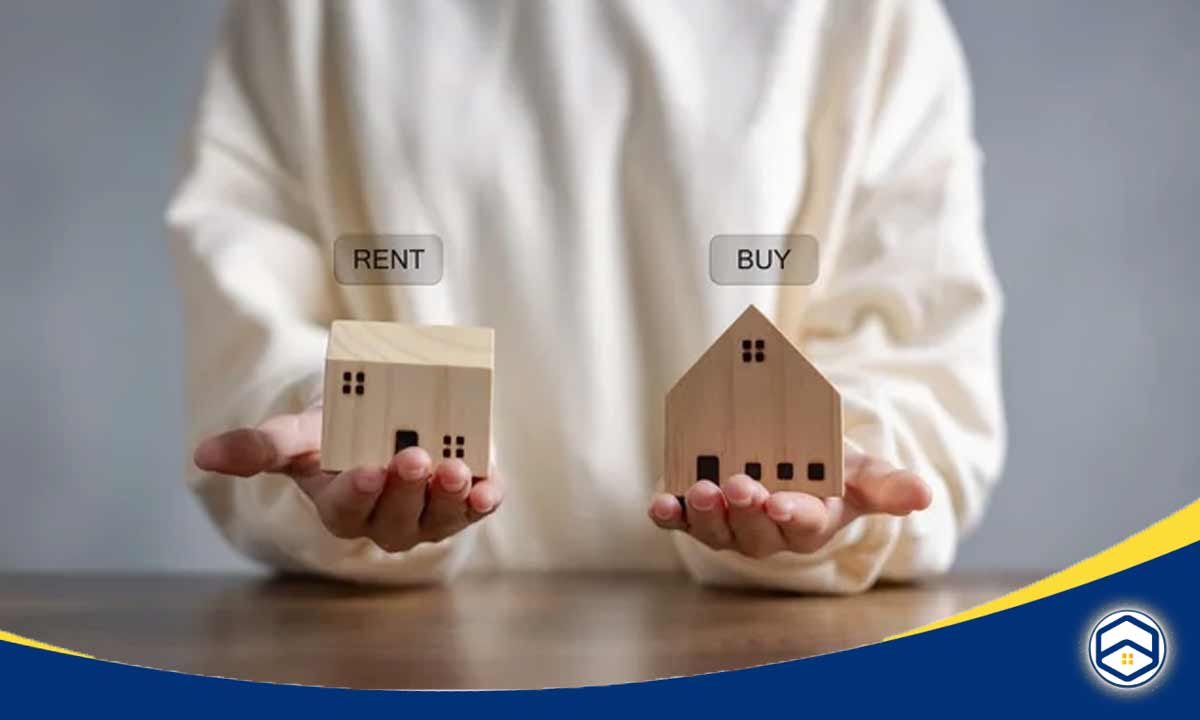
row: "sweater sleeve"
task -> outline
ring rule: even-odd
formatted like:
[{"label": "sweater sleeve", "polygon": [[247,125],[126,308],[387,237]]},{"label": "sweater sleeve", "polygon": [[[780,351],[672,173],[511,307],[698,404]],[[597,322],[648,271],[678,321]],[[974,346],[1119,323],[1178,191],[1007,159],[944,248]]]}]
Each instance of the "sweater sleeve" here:
[{"label": "sweater sleeve", "polygon": [[[256,425],[274,414],[299,411],[320,401],[327,327],[338,314],[336,290],[322,243],[318,218],[301,176],[289,126],[297,93],[296,66],[305,63],[302,20],[292,17],[286,4],[247,2],[233,5],[209,70],[192,132],[186,142],[185,169],[166,214],[187,331],[187,379],[190,419],[189,448],[208,435],[241,426]],[[394,583],[427,582],[446,578],[462,565],[472,530],[440,543],[420,545],[408,552],[388,554],[366,539],[339,540],[324,528],[311,501],[289,478],[278,475],[237,478],[192,469],[186,480],[226,539],[247,555],[276,568],[321,573],[348,579]]]},{"label": "sweater sleeve", "polygon": [[846,208],[822,265],[822,275],[800,312],[798,333],[805,353],[839,389],[843,397],[846,444],[920,474],[934,489],[930,508],[904,518],[866,516],[850,524],[820,551],[809,555],[784,552],[760,561],[726,551],[717,553],[682,535],[676,540],[689,569],[702,581],[817,592],[859,592],[883,578],[908,579],[944,572],[952,563],[959,540],[978,522],[1001,468],[1005,440],[998,365],[998,338],[1002,301],[982,234],[979,154],[972,134],[970,88],[961,52],[944,11],[935,3],[903,3],[891,29],[874,114],[853,176],[846,182]]}]

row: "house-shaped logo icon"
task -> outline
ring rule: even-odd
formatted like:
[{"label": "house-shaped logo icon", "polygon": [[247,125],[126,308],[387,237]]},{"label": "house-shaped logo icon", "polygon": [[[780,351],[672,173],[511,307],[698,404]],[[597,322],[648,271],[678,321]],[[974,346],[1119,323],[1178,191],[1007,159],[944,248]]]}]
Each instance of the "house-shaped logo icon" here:
[{"label": "house-shaped logo icon", "polygon": [[435,460],[461,458],[476,476],[486,476],[489,464],[493,369],[493,331],[489,328],[405,325],[391,322],[337,321],[331,326],[326,357],[321,465],[326,471],[340,471],[363,465],[385,466],[394,454],[410,446],[420,446]]},{"label": "house-shaped logo icon", "polygon": [[843,494],[842,398],[832,384],[806,359],[792,341],[755,307],[751,305],[708,349],[671,389],[666,397],[664,478],[666,491],[681,497],[698,480],[720,481],[730,475],[741,472],[763,483],[769,491],[786,490],[805,492],[823,497]]},{"label": "house-shaped logo icon", "polygon": [[1110,684],[1120,687],[1135,687],[1146,684],[1158,674],[1164,664],[1166,653],[1166,641],[1164,633],[1156,621],[1144,613],[1132,610],[1123,610],[1107,614],[1094,628],[1089,638],[1089,655],[1093,668],[1100,677]]}]

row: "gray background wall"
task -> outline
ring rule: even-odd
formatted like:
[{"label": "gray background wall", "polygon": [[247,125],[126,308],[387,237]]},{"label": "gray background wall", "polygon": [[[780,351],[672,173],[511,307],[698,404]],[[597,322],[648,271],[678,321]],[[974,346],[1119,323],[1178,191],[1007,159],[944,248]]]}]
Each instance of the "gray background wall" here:
[{"label": "gray background wall", "polygon": [[[983,528],[964,546],[960,566],[976,568],[1056,568],[1081,559],[1194,499],[1200,491],[1200,387],[1195,372],[1200,342],[1197,223],[1200,219],[1200,89],[1200,2],[966,2],[949,4],[974,71],[979,136],[987,156],[988,225],[996,266],[1008,293],[1004,373],[1012,440],[1008,471]],[[187,454],[181,444],[183,405],[178,372],[182,339],[160,218],[176,169],[176,154],[220,10],[216,3],[127,0],[102,4],[57,1],[0,4],[0,313],[4,338],[0,361],[0,569],[224,569],[249,567],[225,547],[178,480]]]}]

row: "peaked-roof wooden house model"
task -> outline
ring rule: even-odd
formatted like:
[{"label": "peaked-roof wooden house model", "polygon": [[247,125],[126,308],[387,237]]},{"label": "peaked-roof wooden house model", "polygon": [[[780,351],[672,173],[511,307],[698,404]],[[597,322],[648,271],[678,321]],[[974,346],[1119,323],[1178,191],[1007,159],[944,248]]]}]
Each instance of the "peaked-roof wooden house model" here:
[{"label": "peaked-roof wooden house model", "polygon": [[718,484],[726,477],[741,472],[762,483],[769,491],[800,491],[823,497],[843,494],[842,404],[839,392],[765,315],[751,305],[706,351],[667,394],[665,426],[665,491],[682,497],[693,483],[706,479]]}]

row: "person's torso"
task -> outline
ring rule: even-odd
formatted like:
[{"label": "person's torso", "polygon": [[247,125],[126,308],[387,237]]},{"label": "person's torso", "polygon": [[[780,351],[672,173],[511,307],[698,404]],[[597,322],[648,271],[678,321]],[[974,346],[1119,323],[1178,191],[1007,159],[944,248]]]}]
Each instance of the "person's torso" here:
[{"label": "person's torso", "polygon": [[710,279],[707,247],[715,234],[815,232],[837,198],[819,184],[844,152],[835,139],[815,150],[813,123],[836,130],[843,118],[822,116],[824,103],[838,113],[855,91],[855,56],[868,41],[872,13],[862,6],[841,12],[821,2],[332,3],[319,18],[301,18],[296,63],[298,119],[291,156],[308,158],[300,173],[313,198],[323,243],[346,233],[434,233],[445,243],[444,277],[435,287],[338,287],[338,316],[495,327],[494,453],[510,487],[502,511],[485,523],[483,564],[537,568],[665,568],[677,563],[667,536],[650,524],[645,511],[662,467],[663,395],[715,338],[750,303],[775,316],[777,288],[715,286]]}]

